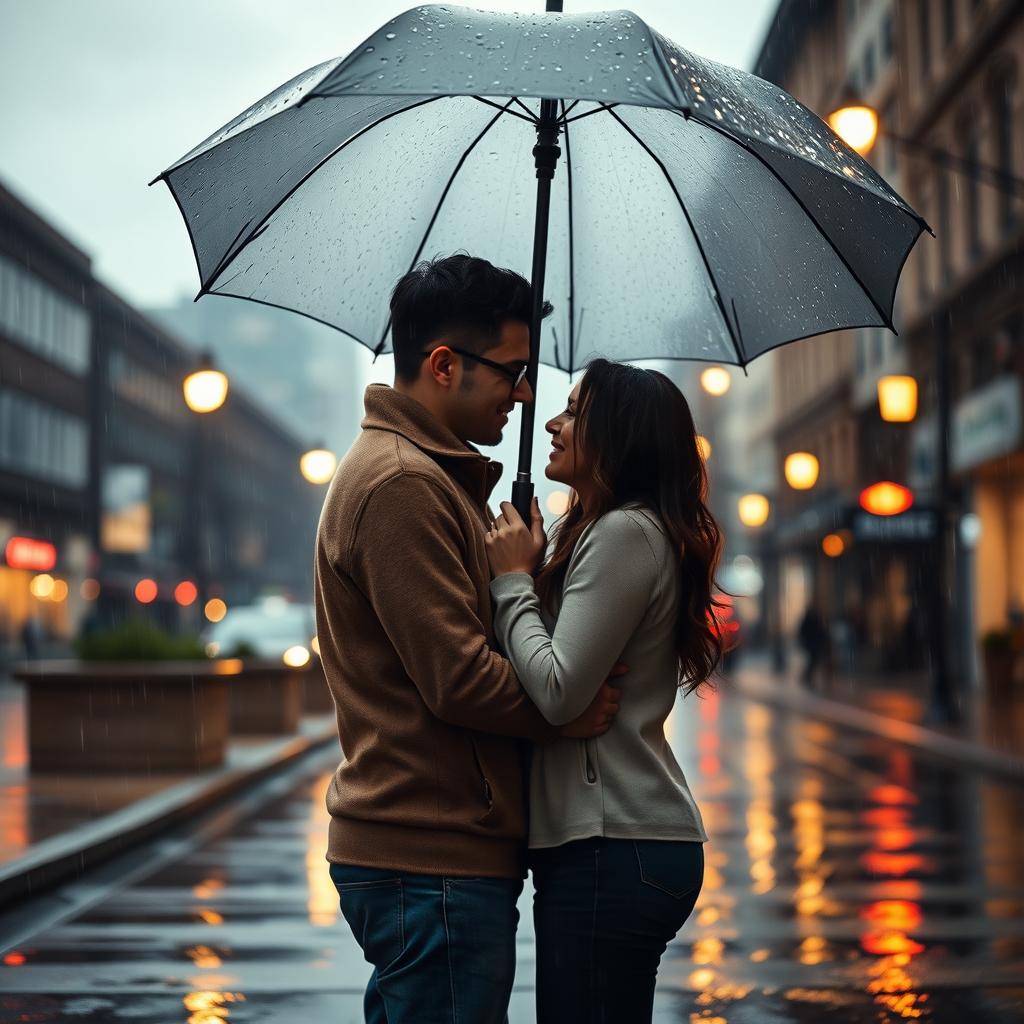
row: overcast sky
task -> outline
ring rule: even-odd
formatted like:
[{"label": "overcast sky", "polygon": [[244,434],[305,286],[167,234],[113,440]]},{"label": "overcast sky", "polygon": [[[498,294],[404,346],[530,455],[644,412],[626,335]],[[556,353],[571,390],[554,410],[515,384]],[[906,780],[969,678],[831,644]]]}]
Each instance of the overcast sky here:
[{"label": "overcast sky", "polygon": [[[300,5],[251,0],[2,0],[0,35],[0,180],[91,255],[97,276],[139,306],[163,305],[197,290],[197,273],[183,223],[164,184],[146,188],[150,179],[247,106],[305,68],[350,51],[389,18],[414,5],[408,2],[355,3],[350,0],[308,0]],[[778,0],[719,0],[712,4],[686,0],[635,0],[629,8],[669,38],[707,57],[742,68],[750,68]],[[513,10],[540,9],[543,3],[490,1],[466,6]],[[586,0],[565,0],[569,13],[596,8]]]}]

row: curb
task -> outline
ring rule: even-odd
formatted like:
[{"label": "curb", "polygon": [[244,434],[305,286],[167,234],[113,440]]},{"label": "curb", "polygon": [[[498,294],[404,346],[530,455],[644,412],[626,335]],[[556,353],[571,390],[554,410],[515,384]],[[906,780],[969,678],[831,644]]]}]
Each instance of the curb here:
[{"label": "curb", "polygon": [[825,720],[896,742],[931,755],[957,761],[974,768],[1001,776],[1019,784],[1024,784],[1024,758],[983,747],[975,743],[946,735],[913,723],[905,722],[813,694],[792,692],[776,685],[743,678],[737,675],[730,678],[730,685],[740,696],[775,705],[805,716]]},{"label": "curb", "polygon": [[65,836],[54,836],[31,846],[25,855],[0,866],[0,909],[5,909],[22,900],[34,897],[57,884],[123,852],[226,799],[250,784],[259,781],[310,752],[337,739],[336,725],[332,719],[329,725],[295,737],[274,748],[265,758],[249,766],[221,770],[214,776],[188,779],[77,828]]}]

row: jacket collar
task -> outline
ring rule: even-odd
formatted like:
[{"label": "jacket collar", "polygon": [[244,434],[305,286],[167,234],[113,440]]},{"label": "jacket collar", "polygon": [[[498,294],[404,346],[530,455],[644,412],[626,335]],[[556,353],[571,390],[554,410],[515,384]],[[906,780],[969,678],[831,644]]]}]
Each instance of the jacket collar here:
[{"label": "jacket collar", "polygon": [[404,437],[431,457],[476,500],[484,506],[502,474],[502,465],[482,455],[476,448],[462,441],[416,400],[384,384],[370,384],[364,392],[365,415],[361,423],[362,429],[389,431]]}]

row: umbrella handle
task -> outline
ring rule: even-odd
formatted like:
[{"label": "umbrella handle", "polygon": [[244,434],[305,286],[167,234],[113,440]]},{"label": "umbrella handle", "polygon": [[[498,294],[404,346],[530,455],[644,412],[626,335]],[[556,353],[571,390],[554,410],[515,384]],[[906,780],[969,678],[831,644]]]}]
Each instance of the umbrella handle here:
[{"label": "umbrella handle", "polygon": [[512,491],[512,503],[525,524],[529,527],[531,523],[531,505],[534,495],[534,486],[529,478],[529,474],[518,474],[522,476],[526,475],[526,480],[518,479],[513,482]]}]

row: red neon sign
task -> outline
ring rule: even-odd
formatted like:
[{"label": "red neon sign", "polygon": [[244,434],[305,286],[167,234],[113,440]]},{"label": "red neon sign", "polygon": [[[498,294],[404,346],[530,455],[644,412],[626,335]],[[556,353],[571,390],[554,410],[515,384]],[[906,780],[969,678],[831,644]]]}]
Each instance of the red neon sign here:
[{"label": "red neon sign", "polygon": [[11,568],[41,571],[47,571],[55,567],[57,559],[57,551],[55,546],[50,543],[20,536],[13,536],[8,540],[5,551],[6,562]]}]

